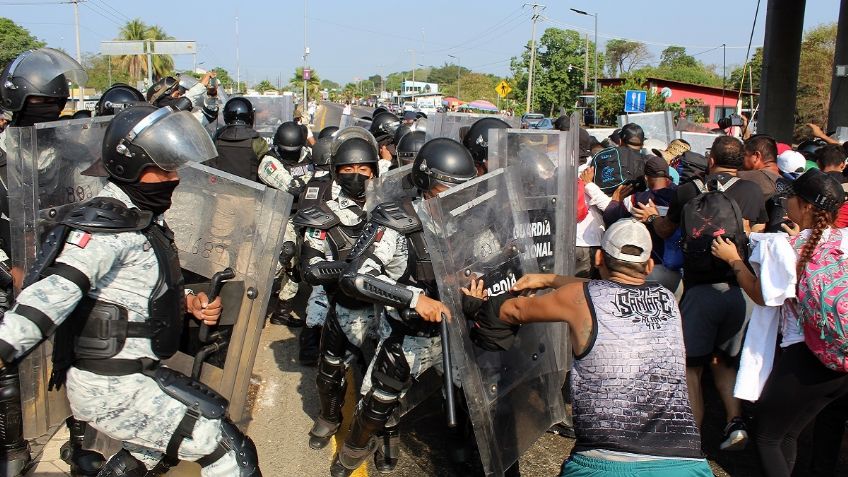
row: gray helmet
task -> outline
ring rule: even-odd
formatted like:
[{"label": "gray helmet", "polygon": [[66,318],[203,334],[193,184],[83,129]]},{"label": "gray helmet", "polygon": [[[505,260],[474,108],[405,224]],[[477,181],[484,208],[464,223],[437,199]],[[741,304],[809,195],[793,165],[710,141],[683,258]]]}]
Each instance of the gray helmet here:
[{"label": "gray helmet", "polygon": [[68,80],[80,85],[85,85],[88,78],[82,66],[72,58],[61,51],[50,48],[42,48],[23,52],[10,63],[6,67],[0,77],[0,98],[4,110],[17,112],[22,110],[28,97],[35,96],[54,98],[63,101],[67,100],[69,93]]},{"label": "gray helmet", "polygon": [[396,147],[397,157],[401,166],[414,162],[416,155],[426,142],[426,135],[424,131],[410,131],[401,138]]},{"label": "gray helmet", "polygon": [[325,166],[330,166],[332,155],[331,151],[333,139],[332,137],[319,137],[312,146],[312,153],[311,153],[313,164],[318,167]]},{"label": "gray helmet", "polygon": [[476,177],[477,173],[473,158],[468,150],[461,144],[451,138],[435,138],[424,144],[418,152],[412,167],[411,175],[413,184],[421,191],[427,191],[433,188],[438,182],[450,186],[461,184]]},{"label": "gray helmet", "polygon": [[141,92],[129,85],[122,83],[115,83],[103,93],[95,106],[95,114],[98,116],[114,115],[117,111],[130,107],[137,104],[144,103],[145,99]]},{"label": "gray helmet", "polygon": [[122,182],[137,182],[143,169],[149,166],[155,166],[168,171],[173,171],[184,167],[191,162],[204,162],[217,156],[216,148],[209,135],[196,119],[188,111],[179,111],[170,107],[158,108],[148,105],[139,105],[122,111],[115,115],[105,132],[102,148],[102,168],[109,177]]},{"label": "gray helmet", "polygon": [[394,137],[395,132],[401,123],[397,116],[387,111],[384,111],[377,114],[372,121],[369,130],[374,136],[378,143],[382,142]]}]

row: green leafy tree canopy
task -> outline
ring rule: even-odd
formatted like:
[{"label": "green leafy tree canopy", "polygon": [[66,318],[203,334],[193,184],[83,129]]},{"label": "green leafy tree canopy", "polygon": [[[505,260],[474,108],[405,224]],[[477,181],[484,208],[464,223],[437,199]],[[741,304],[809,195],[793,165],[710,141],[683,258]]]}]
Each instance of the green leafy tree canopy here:
[{"label": "green leafy tree canopy", "polygon": [[8,18],[0,17],[0,68],[4,68],[6,64],[10,62],[21,53],[27,50],[40,48],[46,45],[35,37],[27,30]]}]

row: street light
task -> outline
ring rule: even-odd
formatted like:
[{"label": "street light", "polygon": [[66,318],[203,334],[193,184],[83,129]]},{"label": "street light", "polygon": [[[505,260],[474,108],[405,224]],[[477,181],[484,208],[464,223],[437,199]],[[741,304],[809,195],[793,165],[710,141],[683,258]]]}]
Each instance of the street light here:
[{"label": "street light", "polygon": [[461,68],[460,66],[461,60],[456,56],[448,54],[447,56],[453,58],[457,61],[457,91],[456,96],[458,100],[460,96],[460,80]]},{"label": "street light", "polygon": [[576,13],[581,15],[590,16],[594,17],[594,45],[595,49],[594,60],[594,94],[595,108],[597,108],[598,88],[598,42],[597,38],[598,32],[598,14],[596,13],[592,14],[585,11],[579,10],[574,8],[570,8],[570,10]]}]

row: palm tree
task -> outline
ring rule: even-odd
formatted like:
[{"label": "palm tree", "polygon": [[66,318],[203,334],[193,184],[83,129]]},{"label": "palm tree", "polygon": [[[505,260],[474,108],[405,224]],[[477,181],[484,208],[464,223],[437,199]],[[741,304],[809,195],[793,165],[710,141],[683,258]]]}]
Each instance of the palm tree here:
[{"label": "palm tree", "polygon": [[[127,55],[116,58],[117,67],[128,72],[130,77],[134,80],[140,80],[146,75],[147,67],[146,55]],[[137,18],[127,22],[120,30],[118,40],[131,41],[138,41],[146,39],[147,25]]]},{"label": "palm tree", "polygon": [[[134,41],[149,40],[168,40],[173,39],[158,25],[149,26],[137,18],[127,22],[120,30],[118,40]],[[145,78],[147,74],[147,59],[145,54],[139,55],[128,55],[117,58],[116,66],[128,72],[130,77],[134,80],[139,80]],[[163,76],[167,75],[173,71],[174,64],[173,59],[170,55],[153,55],[151,59],[154,81]]]}]

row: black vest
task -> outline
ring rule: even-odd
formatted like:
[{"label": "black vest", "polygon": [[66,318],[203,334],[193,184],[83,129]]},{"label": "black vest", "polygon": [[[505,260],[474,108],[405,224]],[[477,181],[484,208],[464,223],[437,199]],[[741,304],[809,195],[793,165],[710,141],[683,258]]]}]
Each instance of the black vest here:
[{"label": "black vest", "polygon": [[255,182],[259,182],[258,171],[260,160],[253,148],[254,139],[260,137],[257,132],[248,127],[239,125],[230,125],[221,129],[216,138],[215,143],[219,156],[210,160],[204,164],[214,168]]}]

